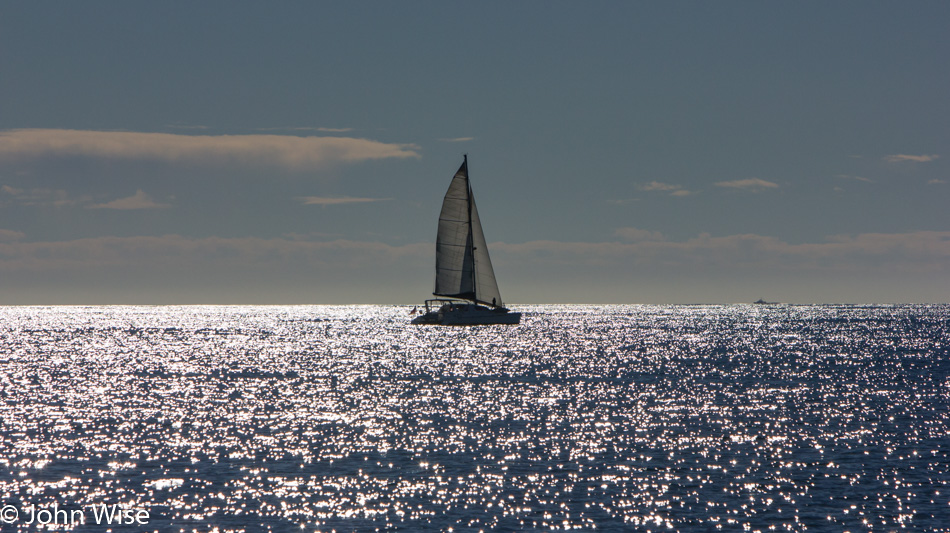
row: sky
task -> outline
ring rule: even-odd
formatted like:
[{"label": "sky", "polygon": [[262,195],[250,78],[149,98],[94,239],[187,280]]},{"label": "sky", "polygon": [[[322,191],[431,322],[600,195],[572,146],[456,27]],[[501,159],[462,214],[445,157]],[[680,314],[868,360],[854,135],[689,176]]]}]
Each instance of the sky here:
[{"label": "sky", "polygon": [[441,199],[464,153],[502,296],[509,305],[541,303],[677,304],[750,302],[758,299],[794,303],[946,303],[950,292],[950,2],[896,2],[551,2],[515,2],[5,2],[0,5],[0,304],[413,304],[430,296],[434,282],[434,244]]}]

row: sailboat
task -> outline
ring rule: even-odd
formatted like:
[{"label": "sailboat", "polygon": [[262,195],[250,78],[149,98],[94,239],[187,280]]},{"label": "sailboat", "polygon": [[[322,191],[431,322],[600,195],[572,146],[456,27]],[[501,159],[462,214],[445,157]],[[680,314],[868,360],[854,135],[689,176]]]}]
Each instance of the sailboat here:
[{"label": "sailboat", "polygon": [[436,271],[434,296],[439,298],[425,300],[425,312],[412,320],[412,324],[459,325],[519,324],[522,313],[509,311],[503,304],[495,277],[469,180],[466,154],[445,195],[440,213],[436,246]]}]

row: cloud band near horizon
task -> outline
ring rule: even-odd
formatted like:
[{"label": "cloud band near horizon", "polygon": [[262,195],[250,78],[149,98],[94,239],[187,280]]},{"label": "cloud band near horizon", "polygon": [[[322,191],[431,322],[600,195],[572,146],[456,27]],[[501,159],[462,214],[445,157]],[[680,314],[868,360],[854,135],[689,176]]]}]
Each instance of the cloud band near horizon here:
[{"label": "cloud band near horizon", "polygon": [[[582,269],[589,266],[612,264],[619,267],[649,264],[676,266],[703,265],[735,268],[830,269],[872,270],[880,268],[908,271],[950,271],[950,232],[926,231],[888,234],[878,233],[828,237],[823,243],[789,243],[774,237],[752,234],[716,237],[705,234],[681,241],[666,240],[661,233],[621,227],[616,234],[628,242],[531,241],[523,243],[496,242],[489,246],[500,263],[523,263],[529,260],[531,265],[570,264]],[[229,263],[239,259],[249,263],[312,262],[327,265],[338,261],[350,265],[368,260],[379,265],[380,253],[390,260],[435,254],[431,243],[392,245],[380,242],[339,239],[330,241],[289,238],[223,238],[215,237],[193,238],[177,235],[122,237],[94,237],[67,241],[33,242],[19,230],[0,230],[0,253],[0,272],[11,272],[22,269],[56,270],[73,266],[129,266],[137,264],[172,264],[179,260],[187,263],[212,261],[220,251]]]},{"label": "cloud band near horizon", "polygon": [[[430,242],[396,245],[370,241],[302,239],[298,237],[193,238],[179,235],[85,238],[65,241],[31,242],[21,231],[0,229],[0,271],[8,285],[4,304],[193,303],[411,303],[425,298],[430,290],[435,247]],[[831,237],[822,242],[789,243],[773,237],[751,234],[716,237],[705,234],[681,241],[666,240],[660,233],[623,227],[616,235],[629,242],[533,241],[513,244],[498,242],[490,244],[497,274],[510,301],[543,303],[557,286],[557,301],[597,303],[683,300],[675,293],[657,292],[650,280],[661,279],[695,287],[689,301],[718,301],[740,291],[765,287],[788,295],[782,301],[895,303],[889,292],[879,290],[881,280],[900,280],[919,302],[946,301],[947,293],[940,283],[950,273],[950,232],[927,231]],[[237,286],[250,292],[234,292]]]},{"label": "cloud band near horizon", "polygon": [[938,154],[931,154],[929,155],[925,154],[921,155],[899,154],[885,156],[885,161],[893,163],[902,162],[916,162],[914,163],[930,162],[934,161],[940,157]]},{"label": "cloud band near horizon", "polygon": [[329,164],[348,163],[378,159],[419,157],[419,147],[413,144],[387,143],[363,138],[277,135],[269,134],[234,135],[189,135],[162,133],[53,129],[17,129],[0,132],[0,159],[24,159],[73,156],[112,159],[135,159],[212,164],[255,164],[279,166],[294,170],[307,170]]},{"label": "cloud band near horizon", "polygon": [[317,205],[321,206],[350,204],[359,203],[373,203],[393,200],[390,198],[378,198],[356,197],[329,197],[308,196],[304,197],[298,197],[298,200],[304,205]]}]

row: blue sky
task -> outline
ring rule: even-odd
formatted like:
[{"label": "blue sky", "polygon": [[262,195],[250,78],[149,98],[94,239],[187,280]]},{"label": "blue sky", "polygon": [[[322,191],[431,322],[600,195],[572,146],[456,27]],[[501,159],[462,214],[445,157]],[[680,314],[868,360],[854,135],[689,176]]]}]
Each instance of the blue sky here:
[{"label": "blue sky", "polygon": [[950,155],[950,60],[950,4],[943,2],[667,2],[449,2],[244,3],[21,2],[0,4],[0,303],[413,303],[433,290],[435,228],[441,199],[464,152],[469,154],[472,181],[505,302],[649,303],[742,302],[761,298],[791,302],[945,302],[950,300]]}]

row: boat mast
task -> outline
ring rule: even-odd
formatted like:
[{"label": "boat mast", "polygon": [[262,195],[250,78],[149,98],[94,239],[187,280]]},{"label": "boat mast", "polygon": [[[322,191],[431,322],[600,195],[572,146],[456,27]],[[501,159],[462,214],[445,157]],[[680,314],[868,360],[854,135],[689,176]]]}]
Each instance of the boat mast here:
[{"label": "boat mast", "polygon": [[467,206],[469,227],[468,230],[468,239],[472,244],[471,265],[472,287],[472,301],[477,303],[477,282],[475,254],[472,213],[473,196],[471,187],[467,162],[467,154],[463,154],[463,161],[466,171],[466,182],[468,197]]}]

